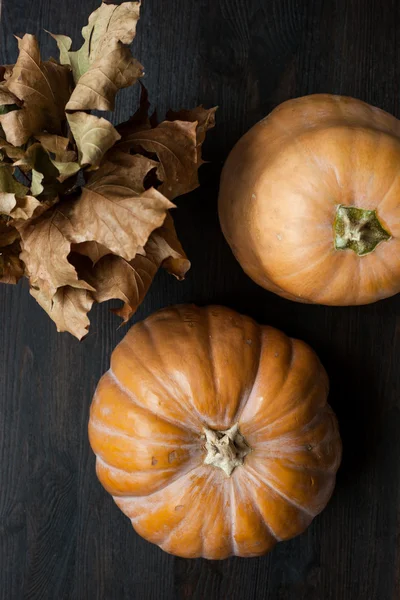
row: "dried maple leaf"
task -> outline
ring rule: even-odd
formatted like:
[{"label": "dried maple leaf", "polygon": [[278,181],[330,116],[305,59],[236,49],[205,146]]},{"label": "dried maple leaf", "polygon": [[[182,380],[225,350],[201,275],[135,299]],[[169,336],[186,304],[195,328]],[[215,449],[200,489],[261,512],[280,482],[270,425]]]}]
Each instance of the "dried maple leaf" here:
[{"label": "dried maple leaf", "polygon": [[14,146],[1,137],[0,138],[0,151],[12,161],[18,160],[24,157],[25,153],[25,150]]},{"label": "dried maple leaf", "polygon": [[176,120],[193,122],[197,122],[196,132],[197,154],[197,162],[199,166],[204,162],[201,158],[201,151],[202,145],[205,140],[208,130],[215,127],[215,114],[218,107],[214,107],[210,109],[206,109],[202,106],[190,110],[168,111],[166,116],[168,121],[178,121]]},{"label": "dried maple leaf", "polygon": [[115,45],[110,47],[106,54],[102,54],[80,78],[74,91],[66,107],[67,110],[114,110],[115,97],[118,90],[131,86],[143,75],[143,68],[141,64],[133,58],[128,47],[123,45],[119,42],[115,41]]},{"label": "dried maple leaf", "polygon": [[31,294],[56,324],[58,332],[68,332],[81,340],[87,333],[90,322],[87,315],[93,304],[94,300],[90,292],[86,290],[68,286],[63,286],[58,289],[56,293],[51,299],[39,289],[31,288]]},{"label": "dried maple leaf", "polygon": [[76,156],[75,152],[68,149],[69,145],[69,139],[55,134],[43,133],[35,135],[37,140],[41,143],[44,149],[50,153],[54,154],[55,160],[61,162],[67,162],[76,160]]},{"label": "dried maple leaf", "polygon": [[82,35],[85,41],[79,51],[71,52],[72,41],[68,36],[51,34],[57,42],[60,52],[60,63],[71,66],[76,84],[83,74],[87,72],[99,57],[107,55],[118,41],[129,45],[134,39],[136,32],[136,27],[140,13],[140,2],[126,2],[120,5],[106,4],[102,3],[100,7],[90,15],[88,24],[82,30]]},{"label": "dried maple leaf", "polygon": [[19,227],[22,248],[21,259],[25,264],[30,279],[31,285],[40,288],[42,294],[50,301],[54,296],[58,288],[68,285],[72,287],[91,290],[91,286],[87,282],[78,279],[75,269],[68,261],[71,244],[75,234],[71,221],[73,208],[73,203],[69,202],[62,205],[57,205],[38,218],[30,221]]},{"label": "dried maple leaf", "polygon": [[[44,133],[35,136],[42,146],[48,153],[48,158],[52,164],[58,171],[56,178],[58,181],[63,182],[70,177],[78,173],[81,168],[80,164],[76,162],[77,158],[75,151],[68,149],[69,141],[68,139],[57,135]],[[54,159],[50,156],[54,154]]]},{"label": "dried maple leaf", "polygon": [[[189,192],[198,187],[198,168],[202,165],[201,154],[201,147],[207,131],[215,125],[215,107],[209,110],[199,107],[191,111],[184,111],[187,120],[171,120],[165,121],[152,128],[144,108],[147,103],[147,96],[142,96],[142,103],[141,112],[137,112],[130,120],[117,127],[121,135],[120,141],[116,144],[116,148],[125,152],[145,152],[158,158],[157,175],[162,184],[158,189],[167,197],[172,200],[178,196]],[[175,114],[179,115],[180,113],[169,113],[170,118]]]},{"label": "dried maple leaf", "polygon": [[94,266],[102,257],[111,253],[109,249],[101,244],[97,242],[93,241],[90,241],[77,244],[71,244],[71,252],[72,252],[88,257],[91,261]]},{"label": "dried maple leaf", "polygon": [[94,167],[98,166],[105,153],[121,138],[116,130],[108,120],[82,112],[76,112],[67,115],[68,121],[73,135],[78,148],[79,156],[79,161],[81,165],[90,165]]},{"label": "dried maple leaf", "polygon": [[19,182],[14,178],[13,172],[14,170],[12,166],[6,163],[0,163],[0,199],[6,195],[10,195],[15,198],[15,196],[23,197],[28,193],[28,188]]},{"label": "dried maple leaf", "polygon": [[58,288],[66,285],[77,288],[93,289],[89,284],[78,278],[76,271],[68,260],[72,242],[76,244],[94,240],[130,261],[146,242],[154,229],[161,226],[166,216],[167,210],[174,206],[155,189],[144,190],[143,178],[153,167],[152,161],[144,157],[121,155],[119,163],[106,162],[89,180],[78,199],[59,205],[48,211],[38,219],[29,222],[19,228],[22,240],[22,251],[21,258],[26,265],[32,284],[39,288],[49,300],[54,296]]},{"label": "dried maple leaf", "polygon": [[168,209],[173,208],[173,204],[158,191],[152,188],[145,190],[143,182],[146,176],[154,167],[154,162],[145,157],[137,155],[133,156],[121,153],[115,153],[113,160],[104,162],[99,169],[90,176],[74,209],[74,225],[77,230],[78,225],[85,231],[85,236],[73,241],[78,242],[94,240],[106,247],[113,253],[121,256],[127,260],[131,260],[147,241],[153,230],[161,226],[165,219]]},{"label": "dried maple leaf", "polygon": [[30,186],[32,195],[38,196],[44,191],[44,187],[47,182],[50,186],[59,175],[59,171],[55,166],[48,153],[40,143],[33,143],[28,149],[22,158],[15,162],[13,166],[17,166],[22,170],[28,172],[30,171],[32,175],[31,184]]},{"label": "dried maple leaf", "polygon": [[0,121],[8,142],[16,146],[21,146],[28,140],[30,136],[43,130],[53,133],[61,133],[62,123],[65,119],[64,110],[71,93],[70,80],[70,73],[68,69],[52,61],[42,62],[37,41],[33,35],[26,34],[22,39],[18,38],[19,56],[11,75],[3,86],[23,102],[23,106],[19,109],[0,116]]},{"label": "dried maple leaf", "polygon": [[19,258],[20,249],[18,240],[13,243],[5,247],[0,247],[0,283],[12,284],[16,284],[20,278],[24,275],[24,267]]},{"label": "dried maple leaf", "polygon": [[18,221],[23,221],[31,218],[34,214],[36,210],[41,204],[39,200],[32,196],[25,196],[21,198],[16,197],[15,194],[0,194],[0,213],[8,216],[12,218],[13,222]]},{"label": "dried maple leaf", "polygon": [[132,261],[128,262],[120,257],[112,255],[108,255],[101,259],[94,268],[91,279],[96,287],[96,291],[94,295],[95,300],[100,303],[113,299],[118,299],[122,300],[124,304],[121,308],[112,309],[112,311],[123,319],[123,324],[127,323],[143,300],[149,288],[158,269],[158,264],[152,260],[152,257],[137,255]]},{"label": "dried maple leaf", "polygon": [[14,65],[1,65],[0,68],[0,82],[2,82],[6,80],[11,76]]},{"label": "dried maple leaf", "polygon": [[[147,90],[143,83],[139,80],[139,84],[141,89],[139,107],[131,118],[115,127],[123,140],[134,132],[136,133],[143,130],[151,129],[152,125],[149,115],[150,104]],[[157,122],[153,125],[156,126]]]},{"label": "dried maple leaf", "polygon": [[9,91],[5,85],[6,84],[0,84],[0,107],[12,105],[12,106],[19,107],[23,104],[22,103],[13,93]]},{"label": "dried maple leaf", "polygon": [[201,147],[208,129],[214,125],[214,109],[209,110],[199,107],[193,111],[168,113],[166,121],[157,125],[155,114],[149,118],[147,92],[143,85],[139,109],[130,120],[116,128],[107,120],[91,114],[89,110],[113,110],[117,91],[136,82],[143,72],[141,65],[133,58],[127,46],[134,39],[141,2],[126,2],[118,6],[103,3],[89,18],[88,24],[82,31],[84,42],[79,51],[71,52],[71,38],[62,35],[54,36],[59,47],[62,66],[52,59],[43,63],[35,37],[27,34],[19,42],[19,56],[16,65],[0,67],[0,281],[15,283],[24,273],[29,279],[32,295],[55,322],[59,331],[68,331],[80,339],[86,335],[89,325],[88,313],[94,303],[114,299],[123,300],[123,307],[114,310],[125,322],[132,316],[143,299],[158,269],[162,266],[180,280],[191,266],[178,240],[170,212],[172,199],[198,186],[197,170],[202,163]]},{"label": "dried maple leaf", "polygon": [[151,256],[155,262],[166,269],[169,273],[173,275],[179,280],[183,280],[190,267],[190,262],[187,258],[177,236],[173,220],[170,214],[168,213],[163,225],[152,233],[144,249],[147,257]]},{"label": "dried maple leaf", "polygon": [[177,237],[171,216],[168,214],[163,226],[154,231],[151,235],[144,249],[145,255],[137,254],[134,259],[128,262],[119,256],[109,254],[100,258],[93,267],[75,255],[72,260],[80,276],[90,283],[95,290],[92,294],[95,301],[99,303],[114,299],[119,299],[123,301],[123,307],[111,310],[123,319],[123,325],[131,318],[143,300],[160,266],[165,266],[167,270],[181,280],[190,267],[190,263],[187,259]]},{"label": "dried maple leaf", "polygon": [[14,227],[10,225],[9,219],[4,220],[0,214],[0,253],[3,248],[12,244],[15,240],[19,240],[20,236],[18,231]]}]

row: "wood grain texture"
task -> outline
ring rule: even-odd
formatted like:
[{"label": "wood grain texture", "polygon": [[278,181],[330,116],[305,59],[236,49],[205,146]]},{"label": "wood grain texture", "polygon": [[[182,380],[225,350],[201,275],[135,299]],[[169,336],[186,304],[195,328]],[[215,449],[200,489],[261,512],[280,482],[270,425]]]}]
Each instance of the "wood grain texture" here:
[{"label": "wood grain texture", "polygon": [[[126,332],[104,304],[91,311],[91,333],[81,344],[67,334],[57,334],[54,326],[28,293],[27,284],[0,287],[0,600],[200,600],[206,599],[243,600],[397,600],[400,593],[400,296],[360,308],[329,308],[298,305],[283,300],[259,288],[246,277],[230,253],[218,226],[216,203],[220,168],[233,144],[243,132],[282,101],[290,97],[323,91],[357,96],[400,117],[400,2],[391,0],[319,0],[169,0],[145,0],[134,53],[145,66],[150,96],[160,115],[169,107],[219,104],[218,124],[206,144],[206,157],[213,162],[201,172],[202,188],[180,200],[175,216],[178,232],[194,266],[183,284],[162,272],[135,318],[141,319],[160,307],[178,302],[223,303],[308,342],[318,351],[332,381],[330,402],[338,414],[344,445],[344,458],[333,500],[306,533],[259,559],[231,559],[222,562],[188,561],[169,556],[139,538],[97,481],[86,432],[89,405],[97,381],[106,368],[112,349]],[[16,43],[11,34],[36,33],[39,37],[44,55],[57,52],[54,43],[43,30],[70,34],[76,44],[87,14],[97,6],[97,0],[58,2],[54,0],[1,0],[0,63],[10,63],[16,59]],[[126,118],[134,109],[138,92],[122,92],[116,119]]]}]

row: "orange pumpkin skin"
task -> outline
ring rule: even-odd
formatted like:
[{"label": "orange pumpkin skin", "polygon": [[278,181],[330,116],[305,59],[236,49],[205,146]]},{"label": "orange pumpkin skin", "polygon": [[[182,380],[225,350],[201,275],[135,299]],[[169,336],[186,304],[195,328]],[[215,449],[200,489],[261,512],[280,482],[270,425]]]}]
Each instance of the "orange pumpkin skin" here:
[{"label": "orange pumpkin skin", "polygon": [[[291,538],[302,532],[326,505],[332,493],[341,456],[341,443],[334,413],[327,403],[328,378],[315,353],[303,342],[289,338],[276,329],[258,325],[251,319],[221,306],[199,307],[182,305],[162,310],[133,326],[112,354],[110,370],[100,379],[91,408],[89,426],[90,443],[95,454],[98,478],[140,535],[170,553],[184,557],[226,558],[231,555],[256,556],[266,553],[279,541]],[[236,465],[230,474],[215,463],[228,452],[224,435],[214,444],[221,444],[218,452],[210,439],[235,426],[239,428],[233,447]],[[238,448],[244,448],[244,458],[238,458]]]},{"label": "orange pumpkin skin", "polygon": [[[388,113],[352,98],[322,94],[293,99],[280,105],[242,137],[231,152],[222,173],[219,201],[219,213],[222,230],[237,259],[247,274],[261,286],[291,300],[330,305],[357,305],[370,303],[397,293],[400,288],[400,121]],[[337,236],[336,223],[339,207],[361,209],[362,214],[373,210],[386,235],[372,250],[357,252],[348,245],[359,235],[367,240],[371,232],[360,217],[346,235],[346,241]]]}]

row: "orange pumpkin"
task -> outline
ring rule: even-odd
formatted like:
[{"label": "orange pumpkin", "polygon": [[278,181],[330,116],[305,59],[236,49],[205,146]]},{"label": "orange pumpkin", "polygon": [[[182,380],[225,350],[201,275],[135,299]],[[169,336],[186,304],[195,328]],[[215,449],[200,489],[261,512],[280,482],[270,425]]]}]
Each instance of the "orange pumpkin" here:
[{"label": "orange pumpkin", "polygon": [[266,118],[254,126],[237,144],[229,156],[223,171],[219,199],[219,213],[222,230],[236,257],[247,274],[261,286],[291,300],[332,305],[353,305],[366,304],[399,293],[400,286],[400,121],[388,113],[352,98],[323,94],[294,99],[281,104]]},{"label": "orange pumpkin", "polygon": [[302,532],[325,506],[331,496],[341,455],[341,444],[335,416],[327,402],[328,378],[315,353],[303,342],[291,339],[271,327],[261,327],[249,318],[223,307],[176,306],[159,312],[132,327],[112,354],[110,370],[103,376],[97,388],[91,408],[89,427],[90,443],[96,455],[97,476],[139,534],[168,552],[181,556],[220,559],[233,555],[256,556],[268,552],[277,541],[286,540]]}]

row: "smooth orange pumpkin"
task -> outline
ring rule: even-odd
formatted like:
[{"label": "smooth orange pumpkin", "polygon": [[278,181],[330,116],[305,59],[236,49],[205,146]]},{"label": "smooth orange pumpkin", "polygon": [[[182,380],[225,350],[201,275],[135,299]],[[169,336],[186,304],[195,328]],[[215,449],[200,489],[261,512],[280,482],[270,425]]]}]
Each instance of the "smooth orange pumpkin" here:
[{"label": "smooth orange pumpkin", "polygon": [[352,305],[367,304],[400,292],[400,121],[388,113],[352,98],[322,94],[294,99],[283,103],[242,137],[232,151],[223,170],[219,200],[219,213],[222,230],[236,257],[247,274],[261,286],[291,300],[332,305]]},{"label": "smooth orange pumpkin", "polygon": [[331,496],[341,455],[341,444],[335,416],[327,402],[328,378],[315,353],[303,342],[291,339],[271,327],[261,327],[249,318],[223,307],[176,306],[159,312],[132,327],[112,354],[110,370],[103,376],[97,388],[91,408],[89,427],[90,443],[96,455],[97,476],[139,534],[168,552],[181,556],[220,559],[233,555],[255,556],[267,553],[279,540],[286,540],[302,532],[325,506]]}]

